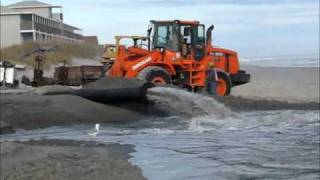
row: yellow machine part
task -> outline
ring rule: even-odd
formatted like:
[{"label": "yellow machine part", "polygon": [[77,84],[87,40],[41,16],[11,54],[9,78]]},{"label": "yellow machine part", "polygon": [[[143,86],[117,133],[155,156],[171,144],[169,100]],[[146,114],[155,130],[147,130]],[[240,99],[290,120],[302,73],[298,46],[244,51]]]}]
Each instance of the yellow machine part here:
[{"label": "yellow machine part", "polygon": [[107,44],[109,45],[105,45],[105,49],[101,59],[102,63],[107,62],[105,61],[109,62],[114,60],[116,56],[116,47],[115,45]]}]

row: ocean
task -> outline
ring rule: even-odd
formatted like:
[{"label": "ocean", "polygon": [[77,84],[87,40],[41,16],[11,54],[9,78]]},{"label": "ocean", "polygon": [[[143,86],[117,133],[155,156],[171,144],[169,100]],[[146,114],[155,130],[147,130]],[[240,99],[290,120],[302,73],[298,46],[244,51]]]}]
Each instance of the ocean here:
[{"label": "ocean", "polygon": [[278,67],[320,67],[320,62],[319,55],[297,55],[295,56],[291,55],[287,55],[289,56],[285,56],[265,57],[252,57],[248,58],[244,57],[245,58],[240,58],[240,61],[241,65],[250,65],[259,66]]}]

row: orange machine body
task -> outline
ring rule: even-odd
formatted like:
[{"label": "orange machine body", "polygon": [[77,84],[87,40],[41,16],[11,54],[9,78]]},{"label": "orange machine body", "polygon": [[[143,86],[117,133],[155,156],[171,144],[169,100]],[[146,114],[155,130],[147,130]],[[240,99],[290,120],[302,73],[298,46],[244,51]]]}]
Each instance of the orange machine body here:
[{"label": "orange machine body", "polygon": [[[196,48],[190,48],[188,53],[182,52],[182,48],[175,50],[160,47],[151,47],[150,42],[150,37],[126,36],[117,36],[116,39],[117,43],[116,58],[111,68],[108,73],[109,76],[132,78],[136,78],[141,71],[148,67],[158,67],[166,71],[170,76],[172,84],[194,90],[199,90],[205,87],[208,67],[209,62],[213,62],[216,66],[219,76],[217,90],[217,94],[222,95],[229,95],[231,87],[249,82],[249,75],[240,70],[238,56],[236,52],[231,50],[212,46],[211,41],[211,32],[207,32],[207,42],[199,44],[198,50],[202,53],[197,59],[196,52],[197,45],[192,45]],[[136,43],[130,48],[120,44],[120,40],[124,38],[131,38],[135,40],[148,40],[148,48],[140,46]],[[157,23],[176,23],[180,26],[185,25],[192,27],[198,26],[200,22],[194,21],[157,21]],[[167,84],[164,80],[159,77],[153,80],[153,82],[161,84]],[[243,73],[239,77],[239,73]]]}]

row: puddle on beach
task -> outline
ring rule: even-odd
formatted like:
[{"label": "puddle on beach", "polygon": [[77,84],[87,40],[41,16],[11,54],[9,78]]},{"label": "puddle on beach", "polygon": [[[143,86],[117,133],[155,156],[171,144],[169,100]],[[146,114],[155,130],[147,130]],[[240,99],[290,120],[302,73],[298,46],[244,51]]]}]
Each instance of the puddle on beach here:
[{"label": "puddle on beach", "polygon": [[[1,141],[26,141],[32,139],[63,139],[95,141],[105,143],[134,144],[136,152],[132,153],[131,161],[142,169],[144,176],[150,179],[246,179],[254,178],[261,179],[319,179],[319,126],[319,111],[261,111],[234,113],[214,100],[200,95],[196,95],[185,92],[175,91],[163,88],[151,93],[152,99],[157,101],[158,105],[163,105],[173,112],[172,116],[165,118],[152,118],[129,124],[121,125],[107,125],[101,124],[100,134],[96,138],[88,137],[87,131],[93,128],[94,124],[68,127],[57,127],[28,131],[21,130],[14,134],[1,136]],[[170,98],[156,98],[160,96]]]}]

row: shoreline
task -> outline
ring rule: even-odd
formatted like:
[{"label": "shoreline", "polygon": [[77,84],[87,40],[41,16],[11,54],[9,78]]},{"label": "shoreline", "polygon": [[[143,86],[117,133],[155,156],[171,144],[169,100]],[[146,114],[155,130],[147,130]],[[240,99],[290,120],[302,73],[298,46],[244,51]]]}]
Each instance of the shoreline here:
[{"label": "shoreline", "polygon": [[8,179],[22,179],[29,178],[37,180],[42,180],[44,176],[48,180],[53,179],[68,179],[72,180],[83,179],[105,179],[106,177],[109,179],[126,179],[141,180],[146,179],[142,174],[142,170],[137,166],[129,162],[130,153],[134,152],[134,147],[131,145],[109,144],[109,145],[98,144],[95,142],[90,142],[66,140],[41,140],[37,141],[17,142],[0,142],[1,152],[1,180]]}]

